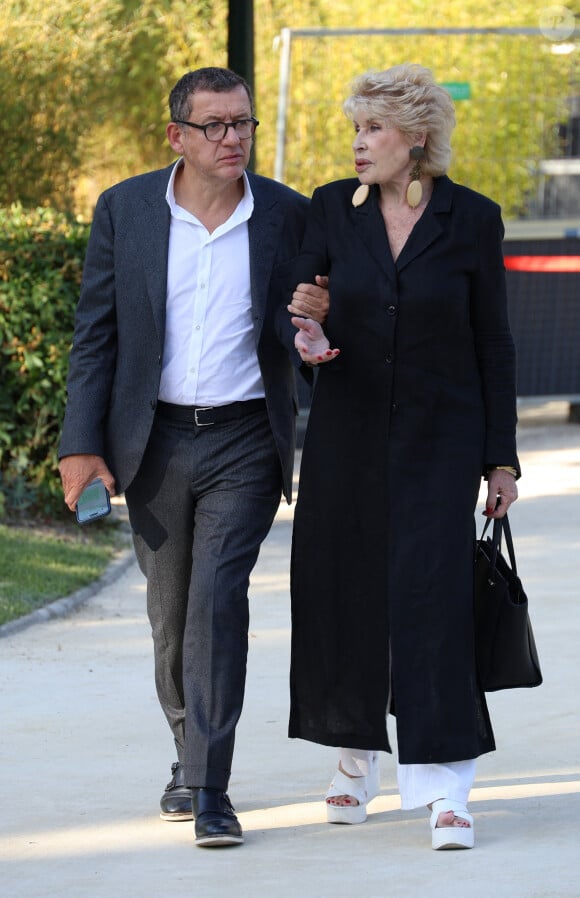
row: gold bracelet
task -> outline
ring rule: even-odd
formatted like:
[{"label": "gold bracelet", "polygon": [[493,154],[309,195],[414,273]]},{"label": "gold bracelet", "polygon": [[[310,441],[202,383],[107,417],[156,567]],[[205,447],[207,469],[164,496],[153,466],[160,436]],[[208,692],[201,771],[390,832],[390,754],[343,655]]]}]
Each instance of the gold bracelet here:
[{"label": "gold bracelet", "polygon": [[495,466],[494,470],[503,470],[508,472],[515,478],[517,478],[517,473],[516,469],[511,466],[505,466],[501,465],[499,466]]}]

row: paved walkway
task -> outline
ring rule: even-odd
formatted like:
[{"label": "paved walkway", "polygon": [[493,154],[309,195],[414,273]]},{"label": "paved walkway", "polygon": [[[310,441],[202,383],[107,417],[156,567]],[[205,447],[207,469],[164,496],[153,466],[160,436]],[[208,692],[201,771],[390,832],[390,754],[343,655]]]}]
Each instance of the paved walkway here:
[{"label": "paved walkway", "polygon": [[0,638],[0,892],[8,898],[150,898],[156,896],[263,898],[410,898],[439,895],[449,898],[578,898],[580,894],[580,732],[578,701],[580,690],[580,426],[565,424],[565,403],[521,406],[520,447],[525,476],[520,483],[521,498],[511,514],[520,571],[528,593],[545,680],[539,689],[498,693],[488,697],[499,750],[481,759],[470,807],[476,818],[476,849],[462,852],[432,852],[426,811],[400,811],[392,758],[382,756],[382,793],[372,804],[367,824],[353,827],[328,826],[320,798],[334,767],[334,750],[287,739],[289,635],[288,558],[292,511],[282,507],[253,574],[251,592],[252,613],[247,698],[239,729],[231,792],[247,837],[245,846],[218,851],[194,848],[191,823],[163,823],[158,817],[158,801],[174,760],[171,741],[154,693],[150,635],[145,613],[145,587],[135,564],[66,616],[36,623]]}]

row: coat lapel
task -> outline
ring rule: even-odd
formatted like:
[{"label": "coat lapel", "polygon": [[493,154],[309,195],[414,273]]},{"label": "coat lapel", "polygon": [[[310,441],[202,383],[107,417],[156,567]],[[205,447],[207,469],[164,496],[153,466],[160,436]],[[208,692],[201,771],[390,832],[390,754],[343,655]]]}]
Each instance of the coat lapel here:
[{"label": "coat lapel", "polygon": [[426,250],[443,232],[445,221],[445,214],[450,211],[452,198],[452,182],[446,177],[436,178],[431,199],[424,213],[416,224],[411,234],[405,244],[397,260],[396,266],[397,271],[401,271],[420,254]]},{"label": "coat lapel", "polygon": [[357,207],[351,207],[349,216],[355,231],[361,240],[361,252],[365,251],[369,253],[390,281],[396,281],[396,272],[389,246],[385,225],[378,203],[379,193],[377,186],[373,186],[366,202]]},{"label": "coat lapel", "polygon": [[372,188],[368,200],[362,205],[351,210],[351,220],[365,250],[370,253],[390,281],[395,282],[398,273],[419,255],[443,233],[446,213],[451,209],[453,186],[449,178],[445,176],[436,179],[432,198],[424,214],[419,220],[399,256],[395,265],[390,251],[385,227],[378,203],[378,188]]}]

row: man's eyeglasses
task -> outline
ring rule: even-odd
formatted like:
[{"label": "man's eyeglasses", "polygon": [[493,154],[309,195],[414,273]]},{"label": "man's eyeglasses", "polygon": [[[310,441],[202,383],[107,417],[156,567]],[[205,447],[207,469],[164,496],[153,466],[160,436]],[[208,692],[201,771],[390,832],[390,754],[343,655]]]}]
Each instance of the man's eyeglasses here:
[{"label": "man's eyeglasses", "polygon": [[253,117],[246,119],[240,119],[236,121],[228,122],[215,121],[202,125],[187,121],[181,120],[173,120],[175,124],[185,125],[195,129],[202,130],[207,140],[213,142],[219,142],[225,138],[229,128],[232,128],[240,140],[251,138],[254,134],[259,121]]}]

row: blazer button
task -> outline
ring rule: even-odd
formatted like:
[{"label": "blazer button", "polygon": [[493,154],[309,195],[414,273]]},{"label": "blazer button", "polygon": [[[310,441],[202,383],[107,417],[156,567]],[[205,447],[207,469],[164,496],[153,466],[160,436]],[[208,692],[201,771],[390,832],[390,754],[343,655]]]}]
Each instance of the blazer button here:
[{"label": "blazer button", "polygon": [[388,305],[387,311],[389,315],[395,315],[396,313],[396,308],[394,305],[390,305],[389,307]]},{"label": "blazer button", "polygon": [[388,353],[385,359],[385,360],[387,364],[391,364],[393,361],[393,355]]}]

